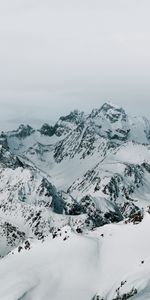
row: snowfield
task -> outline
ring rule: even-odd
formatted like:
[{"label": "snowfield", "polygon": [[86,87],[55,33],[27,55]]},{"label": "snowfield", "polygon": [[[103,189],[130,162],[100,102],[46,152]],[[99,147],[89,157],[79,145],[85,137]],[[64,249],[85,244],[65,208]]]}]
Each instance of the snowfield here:
[{"label": "snowfield", "polygon": [[147,212],[142,222],[137,225],[120,223],[115,225],[111,224],[84,234],[77,234],[72,232],[69,227],[63,227],[60,235],[53,239],[51,235],[43,242],[30,240],[30,249],[25,250],[23,243],[21,252],[18,252],[18,248],[0,261],[0,299],[7,300],[17,300],[21,299],[26,300],[47,300],[51,299],[56,300],[64,299],[68,300],[72,299],[84,300],[99,299],[109,300],[116,299],[128,299],[126,298],[117,298],[117,293],[119,293],[120,297],[134,290],[135,292],[133,299],[141,300],[150,299],[150,241],[149,236],[150,220],[150,216]]}]

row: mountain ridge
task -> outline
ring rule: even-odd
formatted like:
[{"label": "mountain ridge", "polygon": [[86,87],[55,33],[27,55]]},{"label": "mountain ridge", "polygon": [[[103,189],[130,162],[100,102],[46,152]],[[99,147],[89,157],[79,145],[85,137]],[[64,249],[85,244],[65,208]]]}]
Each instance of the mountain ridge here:
[{"label": "mountain ridge", "polygon": [[[99,263],[99,252],[104,256],[102,245],[108,250],[105,239],[110,229],[110,237],[115,227],[117,232],[121,232],[121,225],[123,229],[130,224],[129,228],[142,224],[149,213],[150,199],[150,123],[148,119],[128,116],[123,108],[114,105],[110,103],[104,103],[101,108],[92,110],[89,114],[75,110],[66,116],[61,116],[55,125],[43,124],[40,129],[33,128],[29,125],[20,125],[18,129],[1,133],[0,138],[0,247],[0,256],[9,260],[13,254],[17,261],[26,250],[32,253],[32,246],[38,254],[38,246],[43,252],[42,243],[46,249],[46,256],[48,260],[48,249],[54,245],[54,239],[64,249],[61,243],[65,242],[66,247],[72,247],[74,238],[82,254],[81,245],[88,245],[93,260],[93,250]],[[123,293],[123,285],[119,285],[116,275],[116,285],[118,292],[113,289],[111,280],[109,287],[102,286],[102,291],[98,292],[94,287],[92,291],[79,294],[79,299],[100,300],[114,300],[127,299],[132,296],[139,300],[136,295],[140,290],[138,279],[136,286],[129,284]],[[36,299],[28,289],[21,293],[17,293],[23,300]],[[11,296],[7,299],[7,293],[5,289],[6,298],[1,300],[12,300]],[[39,300],[48,300],[43,298],[44,289]],[[108,240],[108,246],[115,247]],[[80,259],[74,251],[75,259]],[[54,299],[60,300],[55,294]],[[142,232],[147,232],[146,226]],[[127,235],[127,244],[130,236]],[[124,253],[126,259],[129,257]],[[120,238],[121,233],[117,233]],[[14,298],[16,300],[21,298]]]}]

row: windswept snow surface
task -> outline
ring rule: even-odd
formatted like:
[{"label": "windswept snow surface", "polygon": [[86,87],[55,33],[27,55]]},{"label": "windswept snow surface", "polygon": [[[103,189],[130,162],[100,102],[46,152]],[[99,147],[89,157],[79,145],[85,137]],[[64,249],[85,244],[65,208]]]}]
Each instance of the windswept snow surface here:
[{"label": "windswept snow surface", "polygon": [[65,228],[69,237],[65,242],[63,239],[64,234],[62,232],[62,237],[53,240],[49,237],[44,243],[38,242],[32,243],[32,249],[28,251],[23,250],[20,254],[16,251],[1,261],[0,268],[0,299],[6,300],[31,299],[41,300],[52,299],[74,299],[72,300],[81,299],[91,299],[94,294],[96,287],[96,272],[98,261],[98,242],[96,238],[92,239],[76,235],[70,232],[68,228]]},{"label": "windswept snow surface", "polygon": [[[126,225],[122,223],[114,225],[110,224],[90,232],[85,233],[84,235],[71,232],[70,227],[64,227],[61,231],[61,236],[54,239],[50,236],[43,242],[39,241],[30,241],[31,245],[31,250],[25,250],[23,245],[23,250],[19,253],[17,249],[1,260],[0,265],[0,299],[5,300],[17,300],[21,299],[26,300],[58,300],[62,299],[69,300],[90,300],[99,295],[99,299],[109,300],[116,299],[129,299],[127,298],[116,298],[118,288],[120,297],[125,294],[130,293],[133,289],[137,291],[133,299],[137,300],[150,299],[150,241],[149,236],[150,220],[150,216],[147,212],[141,224],[136,225],[130,224]],[[65,236],[68,239],[64,240]]]}]

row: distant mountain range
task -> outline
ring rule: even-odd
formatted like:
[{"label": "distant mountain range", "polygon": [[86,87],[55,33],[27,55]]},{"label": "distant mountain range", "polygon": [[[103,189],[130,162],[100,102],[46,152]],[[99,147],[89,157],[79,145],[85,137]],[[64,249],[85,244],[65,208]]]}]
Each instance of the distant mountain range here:
[{"label": "distant mountain range", "polygon": [[[123,108],[105,102],[102,107],[94,110],[89,114],[76,110],[58,120],[55,125],[43,124],[41,128],[36,129],[28,125],[21,124],[18,129],[7,132],[1,132],[0,139],[0,254],[2,258],[0,268],[0,291],[0,300],[64,300],[119,300],[124,300],[132,297],[137,300],[150,299],[150,270],[145,264],[145,258],[149,262],[150,241],[146,242],[148,238],[150,222],[149,208],[150,204],[150,121],[143,117],[131,117],[127,115]],[[14,273],[15,266],[21,276],[19,281],[18,273]],[[8,270],[1,279],[4,270]],[[134,237],[139,240],[134,243]],[[46,258],[49,264],[46,268]],[[26,279],[30,276],[30,282]]]}]

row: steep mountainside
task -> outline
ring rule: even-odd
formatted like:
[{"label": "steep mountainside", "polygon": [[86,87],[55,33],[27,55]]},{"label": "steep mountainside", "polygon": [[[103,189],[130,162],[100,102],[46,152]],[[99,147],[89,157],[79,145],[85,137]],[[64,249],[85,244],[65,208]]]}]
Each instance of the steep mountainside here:
[{"label": "steep mountainside", "polygon": [[35,130],[28,126],[21,125],[17,130],[3,134],[10,150],[13,154],[18,156],[21,161],[39,170],[39,172],[55,185],[59,191],[63,190],[75,199],[80,204],[82,197],[88,196],[92,197],[96,207],[99,207],[103,212],[102,203],[110,202],[116,205],[123,206],[125,202],[129,202],[130,205],[139,207],[147,205],[149,200],[147,196],[148,192],[148,187],[150,167],[150,149],[149,142],[150,124],[147,119],[128,116],[123,109],[106,103],[99,109],[93,110],[89,115],[85,115],[83,112],[75,111],[64,117],[61,117],[53,127],[45,123],[40,130]]}]

